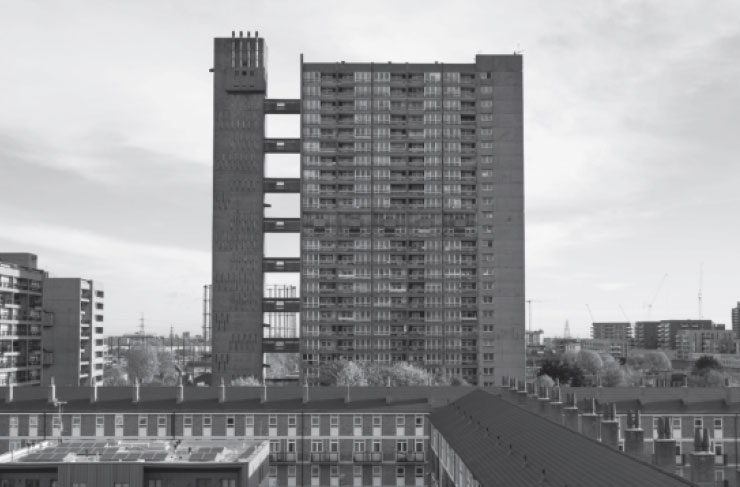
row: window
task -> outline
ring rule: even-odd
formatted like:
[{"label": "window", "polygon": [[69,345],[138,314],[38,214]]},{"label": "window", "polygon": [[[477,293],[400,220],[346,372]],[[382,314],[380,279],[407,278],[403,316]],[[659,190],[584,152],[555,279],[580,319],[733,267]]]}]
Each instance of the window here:
[{"label": "window", "polygon": [[29,416],[29,427],[32,428],[37,428],[38,426],[38,416],[34,415],[30,415],[32,416]]},{"label": "window", "polygon": [[405,476],[405,467],[397,467],[396,470],[396,477],[399,478],[404,478]]},{"label": "window", "polygon": [[373,440],[372,449],[373,452],[381,452],[381,440]]},{"label": "window", "polygon": [[330,443],[330,447],[329,451],[335,453],[339,451],[339,445],[338,440],[331,440]]},{"label": "window", "polygon": [[277,476],[277,467],[275,466],[270,466],[269,471],[269,477],[274,478],[278,477]]},{"label": "window", "polygon": [[115,418],[115,427],[120,428],[122,428],[124,423],[122,415],[116,415]]},{"label": "window", "polygon": [[415,424],[417,428],[419,428],[423,427],[423,424],[424,420],[423,416],[416,416],[415,419]]},{"label": "window", "polygon": [[420,478],[424,477],[424,467],[422,466],[416,466],[415,469],[415,476],[416,478]]},{"label": "window", "polygon": [[316,478],[320,477],[320,467],[317,465],[312,465],[311,468],[311,477]]},{"label": "window", "polygon": [[354,466],[353,469],[353,476],[356,477],[362,477],[362,466]]},{"label": "window", "polygon": [[701,418],[695,418],[694,421],[694,428],[703,428],[703,419]]},{"label": "window", "polygon": [[323,452],[323,441],[319,440],[313,440],[311,443],[311,451],[314,452]]},{"label": "window", "polygon": [[365,444],[364,440],[355,440],[354,443],[353,451],[356,452],[360,453],[365,451]]},{"label": "window", "polygon": [[148,420],[147,416],[139,416],[138,420],[139,428],[146,428],[148,424]]},{"label": "window", "polygon": [[221,479],[220,482],[220,487],[236,487],[236,480],[234,479]]},{"label": "window", "polygon": [[408,444],[406,440],[400,440],[398,441],[397,442],[397,449],[396,451],[400,453],[407,452],[408,450]]},{"label": "window", "polygon": [[209,416],[203,416],[203,427],[207,428],[211,428],[212,426],[212,416],[208,415]]},{"label": "window", "polygon": [[320,416],[316,415],[312,415],[311,418],[311,427],[314,428],[319,428],[320,424]]},{"label": "window", "polygon": [[235,426],[235,417],[233,416],[228,416],[226,420],[227,429],[228,428],[234,428]]},{"label": "window", "polygon": [[362,427],[363,423],[362,418],[362,416],[355,416],[354,415],[353,420],[354,427]]},{"label": "window", "polygon": [[16,416],[10,416],[9,420],[9,424],[10,428],[17,428],[18,426],[18,417]]},{"label": "window", "polygon": [[333,428],[335,428],[339,426],[339,419],[338,415],[331,415],[330,418],[330,426]]},{"label": "window", "polygon": [[252,415],[247,415],[245,418],[245,423],[246,427],[253,427],[254,425],[254,416]]},{"label": "window", "polygon": [[381,416],[373,416],[373,420],[372,418],[373,424],[373,428],[380,428],[381,426]]},{"label": "window", "polygon": [[185,416],[183,420],[183,424],[185,428],[192,428],[193,420],[192,416]]},{"label": "window", "polygon": [[288,418],[288,427],[295,428],[296,426],[296,416],[294,415],[289,415]]},{"label": "window", "polygon": [[397,427],[401,427],[405,426],[405,416],[401,415],[397,415],[396,418],[396,425]]},{"label": "window", "polygon": [[722,418],[715,418],[713,422],[714,426],[714,430],[719,430],[721,431],[723,427],[722,420]]},{"label": "window", "polygon": [[288,477],[296,477],[296,466],[294,465],[289,465],[288,468]]},{"label": "window", "polygon": [[278,440],[271,440],[270,443],[270,451],[271,453],[275,453],[280,452],[280,441]]},{"label": "window", "polygon": [[333,477],[338,477],[339,475],[339,473],[338,466],[332,465],[330,468],[330,476]]},{"label": "window", "polygon": [[277,427],[277,416],[275,415],[270,415],[269,418],[269,427]]}]

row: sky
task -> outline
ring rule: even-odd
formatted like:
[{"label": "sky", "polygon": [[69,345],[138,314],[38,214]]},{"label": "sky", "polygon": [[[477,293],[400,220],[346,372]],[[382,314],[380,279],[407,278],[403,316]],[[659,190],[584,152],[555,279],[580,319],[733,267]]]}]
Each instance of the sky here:
[{"label": "sky", "polygon": [[[258,31],[268,44],[269,97],[299,98],[299,55],[310,61],[474,62],[474,55],[521,52],[524,57],[526,260],[526,298],[532,301],[531,327],[561,337],[567,321],[572,335],[587,337],[591,320],[604,321],[698,318],[701,288],[703,317],[729,325],[731,308],[740,300],[740,122],[740,4],[736,1],[492,1],[229,1],[69,0],[64,2],[28,0],[0,4],[0,209],[0,251],[36,252],[40,266],[54,276],[91,278],[105,283],[107,334],[133,332],[143,314],[147,332],[200,331],[203,287],[210,281],[212,125],[212,38],[231,36],[231,30]],[[298,117],[270,118],[267,136],[298,137]],[[267,175],[298,177],[296,159],[268,158]],[[269,216],[298,216],[297,198],[273,199]],[[271,255],[298,255],[297,240],[269,240]]]}]

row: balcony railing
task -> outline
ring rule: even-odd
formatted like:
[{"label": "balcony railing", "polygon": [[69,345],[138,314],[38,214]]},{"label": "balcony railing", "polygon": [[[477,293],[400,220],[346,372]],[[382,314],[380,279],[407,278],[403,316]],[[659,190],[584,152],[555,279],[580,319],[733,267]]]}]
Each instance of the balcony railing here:
[{"label": "balcony railing", "polygon": [[424,452],[397,452],[396,457],[397,462],[416,463],[425,463],[425,456]]},{"label": "balcony railing", "polygon": [[320,463],[337,463],[339,460],[339,452],[311,452],[311,462]]},{"label": "balcony railing", "polygon": [[294,452],[270,452],[270,463],[295,463],[297,459],[297,454]]},{"label": "balcony railing", "polygon": [[363,463],[382,463],[382,452],[353,452],[353,458],[354,462]]}]

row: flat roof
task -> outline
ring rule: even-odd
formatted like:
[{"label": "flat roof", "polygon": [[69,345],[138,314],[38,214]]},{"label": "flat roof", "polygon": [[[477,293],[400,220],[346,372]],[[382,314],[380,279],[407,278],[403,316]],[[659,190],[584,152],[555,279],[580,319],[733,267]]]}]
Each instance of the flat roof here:
[{"label": "flat roof", "polygon": [[0,456],[0,464],[19,463],[56,463],[142,462],[163,464],[224,463],[248,463],[253,454],[262,448],[269,448],[266,441],[244,440],[220,440],[128,440],[44,442],[37,445]]}]

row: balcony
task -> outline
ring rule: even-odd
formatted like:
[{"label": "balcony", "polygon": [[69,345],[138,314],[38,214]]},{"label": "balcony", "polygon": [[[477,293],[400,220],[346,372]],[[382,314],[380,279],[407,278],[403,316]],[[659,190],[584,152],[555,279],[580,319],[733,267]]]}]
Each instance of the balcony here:
[{"label": "balcony", "polygon": [[339,452],[311,452],[310,457],[312,463],[338,463],[339,459]]},{"label": "balcony", "polygon": [[397,452],[396,457],[396,461],[400,463],[425,463],[425,456],[424,452]]},{"label": "balcony", "polygon": [[297,454],[294,452],[270,452],[270,463],[280,464],[283,463],[295,463],[297,460]]},{"label": "balcony", "polygon": [[354,462],[359,463],[382,463],[382,452],[353,452],[353,458]]}]

